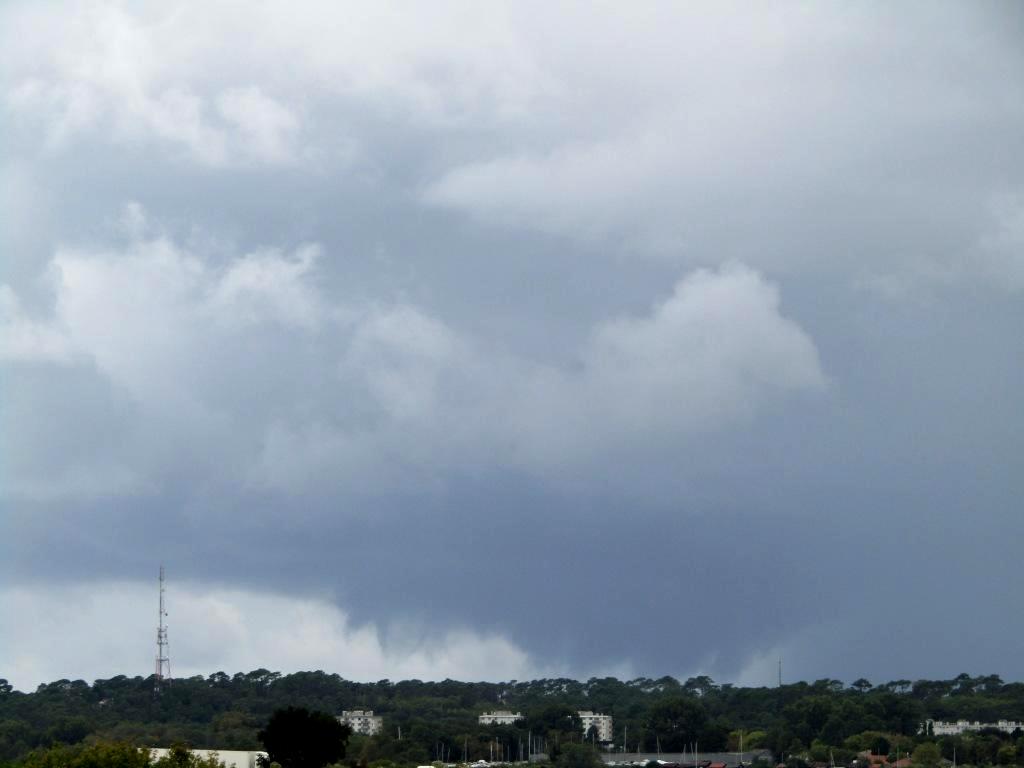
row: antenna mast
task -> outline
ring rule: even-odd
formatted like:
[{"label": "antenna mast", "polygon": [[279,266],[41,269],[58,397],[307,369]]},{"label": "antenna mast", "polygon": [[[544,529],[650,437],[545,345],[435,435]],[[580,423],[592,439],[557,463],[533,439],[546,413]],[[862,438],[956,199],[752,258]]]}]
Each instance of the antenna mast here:
[{"label": "antenna mast", "polygon": [[171,674],[168,646],[168,635],[165,620],[167,613],[165,609],[165,589],[164,584],[165,578],[164,567],[161,563],[159,574],[159,617],[157,633],[157,651],[155,675],[154,692],[158,695],[165,680],[170,680]]}]

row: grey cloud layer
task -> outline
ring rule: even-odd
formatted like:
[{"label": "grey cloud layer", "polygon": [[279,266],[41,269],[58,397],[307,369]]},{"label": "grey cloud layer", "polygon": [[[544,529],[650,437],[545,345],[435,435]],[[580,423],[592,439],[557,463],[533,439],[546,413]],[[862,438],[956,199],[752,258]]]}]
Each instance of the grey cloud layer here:
[{"label": "grey cloud layer", "polygon": [[[298,490],[309,484],[395,483],[403,475],[443,473],[484,462],[545,472],[547,467],[623,453],[622,446],[712,429],[750,417],[761,399],[825,387],[814,345],[799,327],[779,313],[777,290],[756,273],[740,266],[691,273],[645,316],[616,318],[597,325],[569,367],[551,367],[497,352],[490,339],[461,334],[410,304],[334,304],[315,287],[319,248],[307,245],[290,254],[268,249],[241,256],[218,270],[166,238],[132,239],[121,250],[96,253],[61,248],[47,270],[56,295],[52,320],[30,319],[9,287],[4,286],[5,321],[0,328],[0,355],[10,364],[46,364],[101,375],[135,417],[124,427],[144,444],[163,446],[155,454],[128,440],[114,455],[100,457],[90,448],[60,464],[40,445],[37,453],[11,450],[17,470],[7,494],[48,486],[45,495],[59,494],[57,477],[68,477],[71,497],[82,492],[78,478],[103,478],[105,465],[114,493],[132,476],[138,489],[162,485],[163,477],[190,462],[209,477],[246,486]],[[46,391],[25,395],[31,412],[42,415],[53,410]]]},{"label": "grey cloud layer", "polygon": [[[1024,16],[1016,3],[825,6],[635,5],[601,9],[545,4],[423,6],[260,3],[247,8],[94,2],[74,6],[10,2],[0,9],[0,208],[0,416],[3,606],[58,606],[66,583],[115,585],[129,602],[162,557],[196,603],[274,612],[288,594],[315,613],[310,630],[329,665],[357,646],[368,667],[427,676],[423,667],[470,675],[545,672],[707,673],[762,682],[781,651],[797,676],[1024,675],[1005,638],[1024,630],[996,596],[1024,587],[1011,565],[1021,528],[1024,253]],[[287,651],[297,634],[216,661],[210,637],[187,644],[199,666],[316,665]],[[953,605],[977,628],[1003,622],[1003,634],[947,634],[922,654],[917,632]],[[28,624],[5,634],[27,685],[48,671]],[[980,668],[967,649],[981,643],[996,669]],[[900,616],[883,638],[868,630],[884,615]],[[424,642],[401,646],[401,621]],[[101,606],[80,623],[109,620]],[[516,588],[493,588],[497,571]]]}]

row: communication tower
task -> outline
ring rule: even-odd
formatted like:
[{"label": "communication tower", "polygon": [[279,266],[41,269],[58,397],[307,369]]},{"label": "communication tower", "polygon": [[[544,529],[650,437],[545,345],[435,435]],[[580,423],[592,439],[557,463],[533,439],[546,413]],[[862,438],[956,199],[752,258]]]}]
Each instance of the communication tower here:
[{"label": "communication tower", "polygon": [[161,563],[159,574],[159,617],[157,633],[157,653],[155,667],[155,676],[154,691],[159,695],[164,682],[170,680],[171,674],[168,644],[168,635],[165,620],[167,613],[165,609],[165,589],[164,584],[165,578],[164,567]]}]

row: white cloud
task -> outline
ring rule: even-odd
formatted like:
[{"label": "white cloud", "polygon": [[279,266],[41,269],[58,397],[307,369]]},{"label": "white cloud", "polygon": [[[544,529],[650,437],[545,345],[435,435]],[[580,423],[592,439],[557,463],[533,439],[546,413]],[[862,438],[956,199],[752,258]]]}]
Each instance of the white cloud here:
[{"label": "white cloud", "polygon": [[[938,145],[945,141],[971,157],[963,136],[982,124],[995,131],[1003,121],[1019,125],[1024,114],[1004,75],[1021,62],[1007,49],[991,17],[949,5],[926,22],[934,38],[949,41],[948,55],[936,55],[877,8],[766,6],[753,10],[720,3],[603,10],[571,24],[561,53],[546,47],[543,35],[533,44],[539,59],[562,87],[517,141],[496,142],[440,171],[420,192],[423,202],[517,230],[537,230],[597,245],[602,252],[620,246],[631,257],[652,253],[689,263],[738,258],[773,267],[826,259],[842,267],[842,258],[813,249],[809,255],[796,236],[782,254],[767,248],[731,250],[721,247],[735,238],[744,243],[802,232],[805,225],[828,223],[833,231],[810,227],[804,237],[835,238],[836,251],[868,221],[882,231],[896,231],[890,209],[897,206],[909,220],[935,221],[935,190],[927,182],[939,167],[954,175],[956,153],[923,152],[918,138],[925,132]],[[942,200],[955,223],[979,188],[967,182]],[[895,252],[884,244],[858,252],[856,261],[884,264],[920,255]],[[969,90],[958,85],[973,80],[1002,85]],[[973,28],[977,36],[947,34],[959,25]],[[905,61],[929,62],[925,71],[905,66]],[[548,115],[558,115],[557,128],[546,123]]]},{"label": "white cloud", "polygon": [[885,271],[871,272],[860,279],[859,286],[889,301],[925,304],[934,299],[938,289],[974,284],[989,286],[1011,295],[1024,291],[1024,195],[1003,193],[992,197],[987,206],[988,216],[973,243],[944,254],[916,254],[901,260]]},{"label": "white cloud", "polygon": [[[320,302],[310,283],[318,251],[315,246],[302,246],[292,254],[266,249],[239,257],[216,269],[165,237],[147,238],[139,234],[147,225],[139,208],[129,208],[132,239],[127,246],[93,250],[59,248],[47,272],[55,298],[52,317],[28,318],[11,288],[0,286],[0,362],[30,361],[62,364],[66,369],[52,386],[40,387],[28,374],[7,377],[6,425],[24,436],[6,449],[10,477],[3,494],[35,499],[78,499],[100,495],[149,492],[159,488],[164,477],[190,465],[231,480],[243,473],[255,450],[254,432],[261,432],[282,402],[259,403],[254,390],[275,380],[285,383],[284,398],[296,392],[295,379],[275,354],[285,354],[293,334],[314,334],[322,321]],[[62,380],[86,382],[90,390],[69,400]],[[252,420],[246,410],[251,406],[265,415]]]},{"label": "white cloud", "polygon": [[325,311],[318,296],[308,281],[322,249],[314,243],[299,248],[290,256],[275,249],[264,250],[249,254],[233,262],[217,281],[211,292],[210,309],[219,319],[232,324],[240,322],[249,324],[268,320],[309,330],[315,329],[324,319]]},{"label": "white cloud", "polygon": [[27,317],[17,296],[9,286],[0,284],[0,362],[23,361],[70,363],[74,355],[74,346],[65,332],[48,322],[40,322]]},{"label": "white cloud", "polygon": [[[168,591],[168,624],[173,675],[180,677],[266,668],[285,672],[322,669],[353,680],[406,679],[530,679],[543,671],[526,652],[501,634],[462,626],[434,632],[410,622],[393,625],[386,632],[373,623],[354,625],[345,611],[326,599],[251,591],[177,582]],[[0,587],[0,656],[5,660],[3,674],[20,690],[32,690],[37,684],[64,678],[89,680],[121,674],[145,676],[152,673],[155,585],[132,582],[97,582],[84,584],[49,586],[24,585]],[[77,638],[73,644],[64,640],[69,636]]]},{"label": "white cloud", "polygon": [[658,152],[649,153],[630,143],[606,143],[561,148],[543,157],[522,155],[492,159],[456,168],[429,186],[424,193],[424,200],[430,204],[462,209],[483,218],[494,219],[511,226],[534,226],[558,233],[576,233],[591,237],[607,235],[609,227],[618,227],[616,213],[633,206],[636,197],[653,181],[654,171],[666,161]]},{"label": "white cloud", "polygon": [[225,90],[218,98],[218,110],[225,120],[232,124],[243,139],[242,146],[244,153],[259,162],[269,164],[288,164],[294,160],[293,154],[299,122],[296,116],[288,109],[273,99],[267,97],[255,86]]},{"label": "white cloud", "polygon": [[[769,6],[754,11],[729,4],[610,6],[582,14],[577,7],[526,3],[473,8],[454,2],[425,6],[316,3],[299,12],[285,2],[267,2],[245,14],[195,1],[127,6],[97,1],[74,6],[10,4],[0,25],[0,84],[13,126],[26,125],[59,150],[80,141],[136,143],[228,172],[237,166],[300,166],[302,170],[340,174],[350,169],[355,151],[372,175],[399,156],[425,159],[403,165],[403,194],[489,222],[573,238],[635,256],[652,253],[691,265],[740,259],[768,269],[825,259],[844,267],[836,253],[862,229],[902,231],[903,222],[934,219],[932,172],[955,177],[976,144],[943,152],[943,141],[959,147],[968,127],[1013,127],[1023,118],[1012,73],[1020,70],[1016,50],[1003,42],[993,11],[948,6],[905,25],[875,7]],[[882,244],[849,260],[875,274],[900,261],[942,261],[944,255]],[[978,187],[965,183],[942,199],[953,229],[961,222]],[[799,247],[822,233],[808,223],[829,220],[829,249]],[[774,248],[715,247],[724,242],[781,238]],[[934,143],[927,153],[918,138],[926,133]],[[965,88],[974,78],[987,88]]]},{"label": "white cloud", "polygon": [[666,423],[679,429],[701,424],[714,425],[731,416],[751,414],[765,393],[821,389],[825,383],[813,342],[798,325],[780,314],[778,289],[754,271],[740,264],[716,270],[696,270],[678,282],[669,299],[655,306],[647,317],[615,319],[598,327],[585,354],[586,370],[603,412],[616,411],[634,430],[650,433]]},{"label": "white cloud", "polygon": [[[12,23],[19,33],[8,38],[6,91],[8,105],[17,114],[42,120],[49,148],[60,151],[84,133],[105,129],[116,140],[132,142],[154,139],[183,147],[200,162],[219,166],[227,160],[226,136],[220,128],[210,122],[205,101],[190,84],[173,78],[174,62],[161,57],[182,52],[180,45],[163,46],[160,24],[152,24],[112,4],[92,3],[80,6],[75,14],[64,15],[46,6],[10,9]],[[25,33],[50,42],[46,57],[26,60],[27,50],[17,37]]]},{"label": "white cloud", "polygon": [[7,353],[69,362],[72,349],[133,399],[138,435],[151,449],[110,458],[114,466],[134,466],[140,478],[188,463],[226,483],[296,490],[321,482],[366,491],[403,484],[437,484],[449,470],[487,464],[510,465],[545,474],[598,457],[676,441],[746,422],[767,402],[826,386],[813,342],[797,324],[780,313],[778,290],[758,273],[741,265],[691,272],[645,315],[617,317],[597,325],[572,357],[559,364],[543,364],[497,351],[491,340],[460,332],[412,305],[330,300],[315,285],[318,246],[303,246],[291,254],[264,248],[215,267],[166,237],[135,237],[124,249],[58,250],[51,269],[57,299],[51,324],[25,321],[10,290],[1,294]]},{"label": "white cloud", "polygon": [[490,351],[486,340],[460,335],[412,307],[375,310],[356,324],[349,350],[340,363],[341,377],[374,405],[369,424],[348,431],[321,420],[289,427],[278,423],[268,432],[260,465],[264,481],[292,488],[330,476],[347,487],[365,483],[428,482],[445,469],[491,463],[511,465],[543,474],[557,473],[569,465],[587,464],[594,457],[633,452],[640,444],[650,447],[745,423],[767,402],[790,394],[819,392],[827,386],[813,342],[798,325],[780,314],[777,289],[754,271],[738,265],[715,271],[699,270],[678,282],[671,296],[643,316],[618,318],[597,326],[575,360],[560,366],[540,364]]},{"label": "white cloud", "polygon": [[445,369],[461,366],[465,361],[465,346],[455,333],[437,320],[412,307],[398,306],[373,309],[357,326],[341,368],[342,376],[347,379],[360,378],[369,394],[388,415],[389,419],[399,422],[431,420],[442,404],[439,379]]},{"label": "white cloud", "polygon": [[542,474],[556,474],[569,465],[585,465],[595,457],[655,449],[665,441],[683,443],[696,435],[745,423],[767,402],[792,394],[820,392],[827,385],[813,342],[797,324],[780,314],[777,289],[754,271],[738,264],[718,271],[698,270],[677,283],[671,296],[643,316],[618,318],[597,326],[575,360],[562,366],[544,365],[492,351],[486,340],[459,334],[409,306],[375,310],[356,323],[348,351],[339,364],[343,383],[355,384],[356,402],[370,401],[369,421],[347,430],[321,418],[302,424],[274,424],[267,434],[255,482],[296,490],[312,482],[337,482],[346,488],[432,482],[444,470],[489,464],[510,465]]},{"label": "white cloud", "polygon": [[[56,6],[18,7],[8,9],[4,85],[7,106],[19,117],[45,125],[46,145],[59,152],[85,136],[101,132],[118,143],[156,143],[181,150],[201,164],[217,167],[232,165],[282,165],[294,163],[300,123],[294,112],[249,81],[212,89],[201,68],[219,48],[206,48],[208,41],[189,28],[196,16],[187,9],[127,9],[115,3],[83,3],[70,14]],[[24,45],[23,35],[49,43],[42,48]]]},{"label": "white cloud", "polygon": [[134,240],[126,250],[92,251],[60,248],[52,263],[56,294],[55,325],[66,329],[74,346],[92,357],[100,369],[120,385],[127,387],[141,402],[179,402],[193,384],[189,379],[206,363],[218,327],[225,334],[243,332],[247,326],[260,323],[311,330],[321,322],[320,302],[308,282],[319,251],[315,245],[303,246],[291,255],[270,248],[241,256],[222,269],[212,269],[203,260],[164,237]]},{"label": "white cloud", "polygon": [[429,124],[450,125],[478,115],[512,117],[525,114],[536,90],[544,87],[544,78],[506,12],[498,8],[474,9],[455,4],[421,8],[380,4],[340,6],[325,2],[298,14],[290,4],[270,1],[243,14],[197,2],[127,6],[99,0],[68,8],[55,5],[11,6],[4,11],[0,84],[6,105],[18,119],[42,127],[49,149],[60,152],[86,137],[178,150],[200,164],[221,168],[243,165],[283,166],[322,156],[316,143],[344,148],[334,159],[346,164],[351,155],[348,125],[330,125],[316,137],[304,136],[305,100],[321,105],[335,101],[397,109]]},{"label": "white cloud", "polygon": [[646,316],[617,318],[597,326],[581,352],[579,367],[574,371],[535,369],[516,407],[509,411],[508,429],[520,437],[521,460],[533,464],[609,450],[611,446],[638,440],[651,445],[667,437],[690,436],[740,423],[754,415],[763,401],[793,392],[818,392],[827,385],[813,342],[797,324],[780,314],[777,289],[758,273],[740,264],[717,270],[697,270],[678,282],[669,298],[653,306]]}]

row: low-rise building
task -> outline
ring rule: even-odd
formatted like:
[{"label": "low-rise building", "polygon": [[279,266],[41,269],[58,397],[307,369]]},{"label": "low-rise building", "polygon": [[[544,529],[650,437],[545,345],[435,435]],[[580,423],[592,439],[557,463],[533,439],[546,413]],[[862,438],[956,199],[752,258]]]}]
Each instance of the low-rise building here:
[{"label": "low-rise building", "polygon": [[[205,759],[213,755],[228,768],[257,768],[257,761],[259,757],[267,757],[267,752],[257,751],[219,750],[205,749],[190,749],[189,751],[201,758]],[[169,754],[170,748],[149,748],[151,759],[155,761]]]},{"label": "low-rise building", "polygon": [[523,715],[518,712],[514,713],[507,710],[493,711],[495,712],[484,713],[478,716],[478,723],[482,725],[512,725],[523,719]]},{"label": "low-rise building", "polygon": [[347,710],[337,717],[338,721],[350,727],[354,733],[365,735],[376,735],[383,729],[383,720],[382,716],[374,715],[373,710]]},{"label": "low-rise building", "polygon": [[609,742],[613,740],[613,722],[611,716],[590,711],[577,711],[581,721],[584,734],[586,734],[593,726],[596,730],[596,736],[599,741],[605,742]]},{"label": "low-rise building", "polygon": [[925,732],[936,736],[949,735],[959,735],[966,732],[993,729],[1009,733],[1019,729],[1024,730],[1024,722],[1020,721],[1001,720],[994,722],[987,722],[960,720],[954,722],[948,721],[927,720],[925,724]]}]

